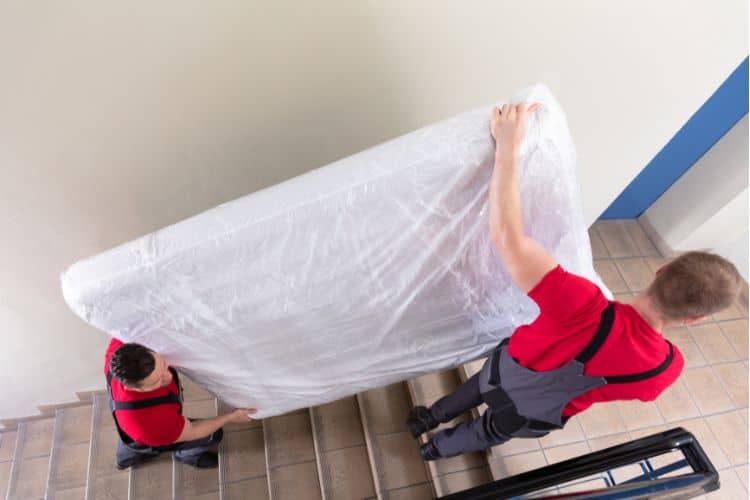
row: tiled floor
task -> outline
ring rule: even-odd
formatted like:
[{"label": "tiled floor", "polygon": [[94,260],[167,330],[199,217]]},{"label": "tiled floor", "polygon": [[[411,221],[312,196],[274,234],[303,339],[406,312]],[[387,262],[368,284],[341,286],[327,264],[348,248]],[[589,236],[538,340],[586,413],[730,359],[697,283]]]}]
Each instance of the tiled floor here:
[{"label": "tiled floor", "polygon": [[[523,448],[504,445],[496,466],[512,474],[535,468],[675,427],[684,427],[695,435],[720,473],[722,488],[707,497],[731,500],[748,498],[748,304],[740,303],[696,326],[667,329],[665,336],[678,346],[686,359],[686,368],[676,383],[652,403],[626,402],[599,404],[571,420],[563,431],[531,443],[525,440]],[[662,257],[635,220],[599,221],[590,230],[595,268],[619,301],[628,302],[649,284],[656,270],[667,260]]]}]

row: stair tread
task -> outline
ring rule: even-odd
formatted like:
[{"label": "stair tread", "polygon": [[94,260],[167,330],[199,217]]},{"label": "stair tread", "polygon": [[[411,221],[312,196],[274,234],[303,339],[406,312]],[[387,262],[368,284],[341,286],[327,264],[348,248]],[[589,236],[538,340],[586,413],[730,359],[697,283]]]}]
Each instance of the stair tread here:
[{"label": "stair tread", "polygon": [[93,394],[92,418],[91,451],[89,455],[88,473],[86,487],[86,498],[90,500],[98,498],[125,500],[128,496],[129,471],[119,471],[116,467],[115,455],[118,439],[113,419],[108,406],[106,393]]},{"label": "stair tread", "polygon": [[168,453],[164,453],[159,456],[149,461],[130,469],[130,499],[169,500],[173,497],[172,484],[173,467],[171,455]]},{"label": "stair tread", "polygon": [[263,423],[264,439],[266,446],[267,474],[270,487],[270,497],[274,500],[282,500],[296,498],[305,498],[318,499],[322,498],[314,447],[311,423],[309,411],[300,411],[265,419]]},{"label": "stair tread", "polygon": [[16,439],[17,439],[10,476],[7,496],[8,500],[17,499],[40,498],[44,496],[47,486],[47,479],[49,467],[49,457],[51,452],[54,423],[54,418],[44,418],[19,423]]},{"label": "stair tread", "polygon": [[[200,469],[177,461],[173,456],[173,473],[175,497],[189,499],[210,498],[214,495],[218,496],[220,490],[218,469]],[[204,399],[200,400],[186,400],[183,406],[183,413],[186,417],[200,419],[213,417],[217,415],[217,403],[215,399]]]},{"label": "stair tread", "polygon": [[322,487],[326,499],[368,498],[376,495],[357,402],[353,396],[338,401],[312,408],[311,413],[314,435],[316,440]]},{"label": "stair tread", "polygon": [[361,413],[375,477],[375,485],[380,495],[391,497],[398,494],[394,490],[403,490],[408,487],[418,487],[415,491],[424,492],[424,483],[428,483],[429,499],[433,494],[423,460],[420,456],[418,443],[411,436],[406,429],[405,422],[410,406],[408,391],[405,383],[398,383],[364,392],[358,395]]},{"label": "stair tread", "polygon": [[65,408],[56,410],[54,435],[50,461],[50,465],[47,490],[49,496],[55,496],[60,491],[84,487],[86,483],[90,448],[92,407],[86,406]]}]

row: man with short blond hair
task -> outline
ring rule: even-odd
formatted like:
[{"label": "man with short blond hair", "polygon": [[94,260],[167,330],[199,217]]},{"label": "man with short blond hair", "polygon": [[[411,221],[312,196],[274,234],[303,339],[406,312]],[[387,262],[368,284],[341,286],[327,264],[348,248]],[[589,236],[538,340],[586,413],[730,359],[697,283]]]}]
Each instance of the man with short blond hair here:
[{"label": "man with short blond hair", "polygon": [[595,403],[618,400],[652,401],[678,378],[685,364],[681,352],[660,334],[669,326],[694,323],[729,306],[737,299],[742,281],[736,267],[720,256],[705,252],[689,252],[676,258],[660,269],[652,284],[629,304],[608,300],[597,286],[589,280],[566,271],[540,244],[524,234],[518,185],[518,157],[528,115],[539,106],[520,104],[493,110],[491,132],[496,144],[495,163],[490,187],[489,210],[491,240],[515,284],[537,303],[541,313],[531,324],[520,326],[491,353],[481,370],[452,393],[440,399],[430,408],[419,406],[412,410],[406,424],[414,438],[483,403],[489,407],[480,417],[435,434],[420,450],[424,459],[431,460],[489,448],[515,437],[538,438],[563,427],[570,417],[585,410]]}]

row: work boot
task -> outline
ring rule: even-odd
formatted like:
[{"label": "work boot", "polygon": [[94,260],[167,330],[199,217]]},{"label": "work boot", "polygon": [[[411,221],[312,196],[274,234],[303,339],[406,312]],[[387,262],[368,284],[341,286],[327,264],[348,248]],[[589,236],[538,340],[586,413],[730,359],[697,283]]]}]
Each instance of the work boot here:
[{"label": "work boot", "polygon": [[432,441],[428,442],[420,447],[420,454],[422,458],[426,461],[432,461],[442,457]]},{"label": "work boot", "polygon": [[411,435],[415,438],[419,437],[422,434],[438,426],[440,422],[435,419],[429,409],[423,406],[415,406],[410,412],[409,416],[406,423]]}]

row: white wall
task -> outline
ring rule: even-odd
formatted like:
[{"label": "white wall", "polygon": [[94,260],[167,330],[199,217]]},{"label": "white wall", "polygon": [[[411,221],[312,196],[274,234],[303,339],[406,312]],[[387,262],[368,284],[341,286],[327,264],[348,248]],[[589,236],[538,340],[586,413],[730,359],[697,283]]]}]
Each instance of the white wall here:
[{"label": "white wall", "polygon": [[748,281],[748,132],[748,115],[746,115],[734,126],[681,177],[646,210],[642,217],[663,252],[702,249],[712,250],[733,261],[743,275]]},{"label": "white wall", "polygon": [[4,333],[0,357],[0,418],[32,413],[36,404],[70,400],[75,390],[102,388],[101,364],[106,338],[69,313],[59,293],[58,274],[73,262],[227,201],[456,113],[496,101],[535,81],[547,82],[566,108],[579,151],[586,219],[591,223],[747,55],[747,3],[743,0],[716,2],[674,0],[482,2],[386,1],[253,2],[249,1],[105,2],[91,0],[35,2],[12,0],[0,4],[0,220],[0,327]]}]

